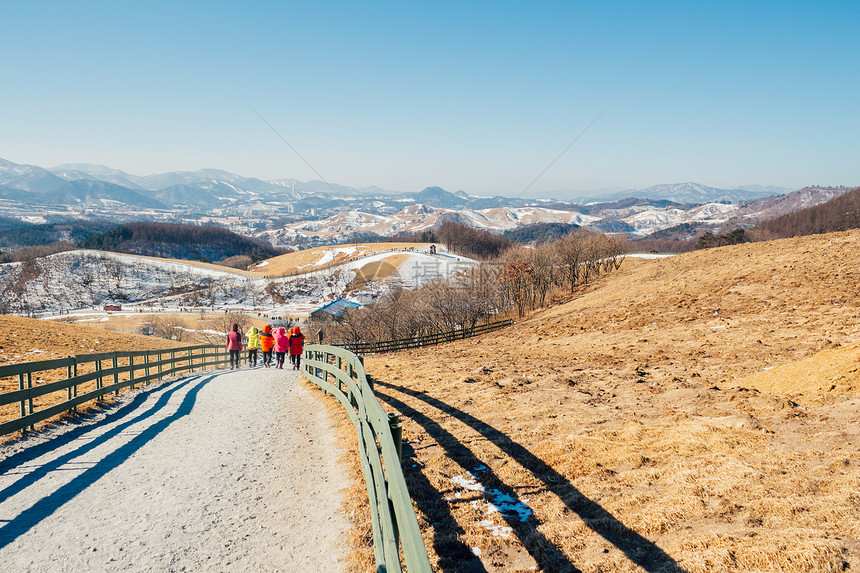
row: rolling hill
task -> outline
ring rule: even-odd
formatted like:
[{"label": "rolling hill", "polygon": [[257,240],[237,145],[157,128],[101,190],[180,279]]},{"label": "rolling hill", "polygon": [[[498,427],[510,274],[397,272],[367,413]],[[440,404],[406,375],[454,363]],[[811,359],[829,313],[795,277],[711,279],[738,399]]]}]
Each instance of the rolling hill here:
[{"label": "rolling hill", "polygon": [[172,258],[197,260],[205,262],[216,261],[239,255],[245,255],[258,259],[279,255],[285,252],[259,240],[239,235],[221,227],[168,224],[160,223],[128,223],[88,238],[80,243],[80,247],[123,253]]},{"label": "rolling hill", "polygon": [[404,420],[404,466],[432,561],[444,571],[572,570],[591,571],[828,571],[860,568],[860,505],[857,498],[860,468],[860,230],[712,249],[627,266],[591,285],[567,303],[540,311],[510,328],[476,339],[366,358],[380,401]]}]

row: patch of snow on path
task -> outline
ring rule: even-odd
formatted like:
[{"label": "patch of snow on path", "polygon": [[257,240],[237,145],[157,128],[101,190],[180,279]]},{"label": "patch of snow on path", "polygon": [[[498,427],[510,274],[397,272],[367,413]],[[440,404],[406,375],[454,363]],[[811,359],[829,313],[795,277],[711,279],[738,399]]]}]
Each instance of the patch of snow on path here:
[{"label": "patch of snow on path", "polygon": [[231,372],[203,373],[123,395],[116,406],[72,424],[66,424],[0,448],[0,561],[8,571],[342,571],[346,554],[347,521],[341,509],[342,490],[348,485],[327,415],[295,373],[281,370],[247,369]]}]

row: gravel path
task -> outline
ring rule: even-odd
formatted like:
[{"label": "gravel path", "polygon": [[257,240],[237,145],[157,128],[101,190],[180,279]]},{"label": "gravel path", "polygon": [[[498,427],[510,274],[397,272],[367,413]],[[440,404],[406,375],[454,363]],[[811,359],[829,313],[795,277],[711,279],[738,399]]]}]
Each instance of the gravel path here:
[{"label": "gravel path", "polygon": [[315,396],[299,382],[299,374],[287,370],[247,369],[233,372],[203,373],[122,396],[118,405],[75,424],[68,424],[0,448],[0,560],[2,571],[341,571],[345,566],[347,521],[341,508],[343,489],[349,484],[329,421]]}]

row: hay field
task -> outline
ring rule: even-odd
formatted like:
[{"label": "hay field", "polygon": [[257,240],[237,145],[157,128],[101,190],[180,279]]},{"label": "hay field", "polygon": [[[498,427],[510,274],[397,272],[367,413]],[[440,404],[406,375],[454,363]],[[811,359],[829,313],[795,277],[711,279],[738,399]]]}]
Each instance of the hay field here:
[{"label": "hay field", "polygon": [[404,468],[433,564],[439,571],[838,571],[860,567],[860,231],[720,248],[631,265],[582,290],[568,303],[540,311],[510,328],[478,338],[424,349],[367,357],[366,368],[377,380],[376,391],[386,410],[400,412],[404,420]]}]

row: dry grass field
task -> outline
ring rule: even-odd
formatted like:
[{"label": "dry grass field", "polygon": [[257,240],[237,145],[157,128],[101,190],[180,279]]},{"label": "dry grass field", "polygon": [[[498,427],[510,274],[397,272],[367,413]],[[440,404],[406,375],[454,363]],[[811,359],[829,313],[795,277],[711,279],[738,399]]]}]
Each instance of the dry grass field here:
[{"label": "dry grass field", "polygon": [[[48,360],[70,356],[128,350],[156,350],[211,343],[220,344],[235,319],[246,328],[252,325],[262,328],[266,319],[244,316],[238,319],[232,315],[217,313],[154,314],[117,312],[113,313],[94,313],[92,317],[71,315],[55,321],[0,315],[0,365]],[[155,323],[162,329],[168,328],[177,339],[170,340],[157,336],[144,336],[136,333],[147,323]],[[34,406],[37,410],[66,400],[66,394],[61,390],[35,399]],[[34,385],[65,379],[67,375],[65,369],[43,371],[35,376]],[[0,422],[19,416],[19,405],[0,406]],[[18,378],[0,378],[0,393],[18,389]],[[95,381],[78,386],[79,395],[95,387]],[[88,364],[81,367],[80,373],[88,373],[93,366]],[[77,409],[82,412],[94,404]],[[126,380],[128,375],[120,375],[120,380]],[[104,362],[103,367],[108,368],[110,364]]]},{"label": "dry grass field", "polygon": [[[95,327],[10,316],[0,315],[0,365],[49,360],[75,355],[130,350],[153,350],[174,348],[183,344],[156,337],[137,335]],[[67,373],[65,369],[42,371],[34,376],[34,386],[67,378]],[[67,395],[61,391],[45,395],[33,401],[36,410],[64,401]],[[20,416],[18,404],[0,406],[0,422]],[[18,378],[0,378],[0,393],[18,389]],[[79,395],[95,388],[95,381],[79,385]],[[96,404],[79,406],[78,411],[83,412]],[[41,423],[37,428],[47,425],[50,421]],[[91,371],[84,367],[80,373]],[[9,436],[0,438],[7,441]]]},{"label": "dry grass field", "polygon": [[377,380],[377,393],[386,409],[400,412],[404,420],[404,468],[433,564],[439,571],[838,571],[860,567],[860,231],[719,248],[630,265],[590,285],[567,303],[537,312],[512,327],[482,337],[424,349],[367,357],[366,368]]},{"label": "dry grass field", "polygon": [[[220,342],[223,334],[229,329],[231,323],[236,319],[235,315],[221,312],[151,313],[118,311],[120,312],[95,312],[91,314],[79,315],[75,314],[62,316],[54,319],[58,322],[66,324],[77,324],[94,330],[134,334],[138,333],[147,325],[161,326],[172,325],[178,342],[188,345],[215,342]],[[258,313],[249,312],[242,314],[239,321],[245,324],[261,327],[266,324],[265,318],[253,316]]]},{"label": "dry grass field", "polygon": [[[860,231],[728,247],[653,261],[627,261],[622,269],[581,290],[569,302],[534,313],[510,328],[477,338],[419,350],[367,357],[366,364],[385,409],[402,413],[404,428],[404,468],[434,568],[448,572],[473,571],[835,571],[860,569],[860,258]],[[170,348],[178,343],[87,326],[0,316],[0,364],[124,349]],[[354,484],[347,509],[353,520],[353,569],[369,571],[372,562],[366,504],[353,445],[347,447]],[[354,442],[353,429],[344,421],[341,443]]]}]

